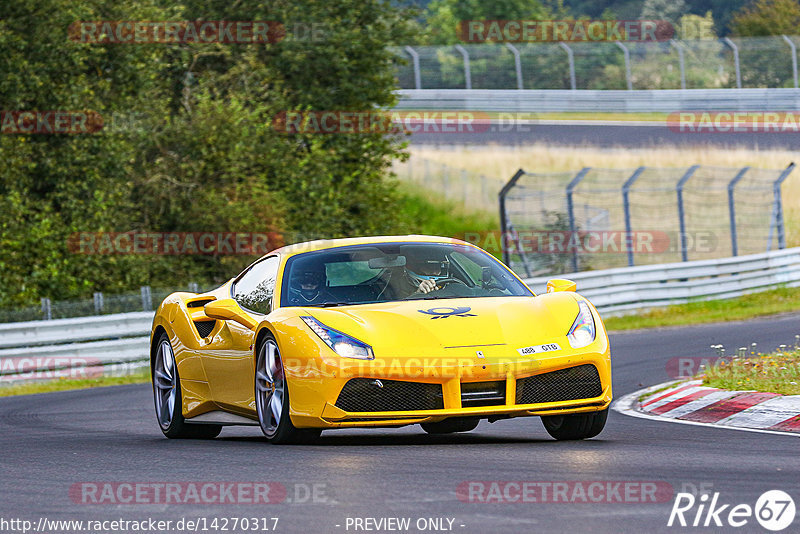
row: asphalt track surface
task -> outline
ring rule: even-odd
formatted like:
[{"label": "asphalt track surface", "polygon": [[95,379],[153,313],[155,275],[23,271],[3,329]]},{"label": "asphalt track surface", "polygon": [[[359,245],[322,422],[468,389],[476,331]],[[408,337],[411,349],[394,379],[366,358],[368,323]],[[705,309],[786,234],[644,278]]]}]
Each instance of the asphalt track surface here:
[{"label": "asphalt track surface", "polygon": [[743,147],[749,149],[786,149],[791,150],[800,148],[800,133],[761,132],[713,133],[681,133],[660,125],[605,125],[563,124],[540,124],[496,125],[484,131],[466,132],[418,132],[411,136],[411,145],[481,145],[494,144],[504,146],[539,144],[558,146],[589,146],[607,148],[643,148],[665,146],[705,146],[725,148]]},{"label": "asphalt track surface", "polygon": [[[279,517],[277,532],[357,532],[346,527],[348,517],[410,517],[413,525],[420,518],[451,518],[455,533],[532,532],[608,533],[666,532],[672,501],[653,504],[473,503],[459,501],[455,488],[464,481],[666,481],[676,493],[689,484],[720,492],[720,503],[754,505],[760,493],[773,489],[785,490],[800,504],[799,438],[645,420],[611,412],[605,431],[595,439],[582,442],[553,442],[536,417],[484,423],[471,433],[451,436],[428,436],[418,428],[327,431],[316,445],[272,446],[254,428],[228,427],[213,441],[167,440],[156,427],[149,384],[0,399],[0,459],[2,491],[0,518],[95,520],[161,518]],[[665,368],[670,357],[710,355],[710,344],[723,343],[732,349],[756,341],[761,349],[792,343],[800,328],[800,314],[754,321],[615,334],[611,336],[615,397],[670,379]],[[288,501],[266,505],[99,505],[75,504],[68,493],[73,484],[83,482],[201,482],[205,481],[266,481],[282,483],[288,489]],[[319,483],[317,502],[306,502],[304,488]],[[736,532],[765,532],[753,518]],[[800,515],[786,532],[798,531]],[[720,529],[689,528],[680,530],[714,532]]]}]

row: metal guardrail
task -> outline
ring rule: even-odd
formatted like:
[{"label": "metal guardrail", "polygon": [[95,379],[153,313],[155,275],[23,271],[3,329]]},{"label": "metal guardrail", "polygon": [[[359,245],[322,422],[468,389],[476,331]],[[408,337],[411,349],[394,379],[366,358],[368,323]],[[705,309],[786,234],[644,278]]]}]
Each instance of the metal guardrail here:
[{"label": "metal guardrail", "polygon": [[[754,292],[780,287],[800,287],[800,247],[759,254],[729,258],[583,272],[562,275],[577,282],[579,293],[585,296],[603,313],[612,313],[646,309],[693,301],[731,298]],[[525,281],[535,292],[544,292],[548,277],[537,277]]]},{"label": "metal guardrail", "polygon": [[786,112],[800,109],[800,89],[710,89],[670,90],[519,90],[440,89],[398,90],[400,100],[396,108],[400,110],[438,110],[503,112],[530,114],[552,112],[654,112],[669,113],[681,111],[767,111]]},{"label": "metal guardrail", "polygon": [[152,311],[75,318],[0,324],[0,382],[11,383],[33,379],[48,378],[77,378],[107,374],[110,370],[117,374],[123,374],[146,365],[149,360],[149,336],[154,315]]}]

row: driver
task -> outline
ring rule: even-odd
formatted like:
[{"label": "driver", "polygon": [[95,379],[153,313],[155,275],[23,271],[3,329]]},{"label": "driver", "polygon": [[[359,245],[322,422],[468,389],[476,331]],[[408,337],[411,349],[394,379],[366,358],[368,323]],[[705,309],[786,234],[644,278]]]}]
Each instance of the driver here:
[{"label": "driver", "polygon": [[292,277],[292,283],[289,285],[293,293],[291,299],[293,303],[306,304],[317,304],[331,301],[332,297],[324,288],[325,275],[322,271],[314,270],[303,270]]},{"label": "driver", "polygon": [[436,284],[438,280],[447,278],[447,273],[443,268],[447,263],[437,260],[412,257],[407,259],[406,269],[406,273],[412,284],[417,286],[416,293],[427,294],[442,288]]}]

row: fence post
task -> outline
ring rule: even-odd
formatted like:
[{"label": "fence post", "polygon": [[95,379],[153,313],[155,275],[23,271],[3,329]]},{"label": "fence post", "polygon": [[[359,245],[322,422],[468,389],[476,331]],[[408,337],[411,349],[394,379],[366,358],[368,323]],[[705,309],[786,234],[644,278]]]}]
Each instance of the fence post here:
[{"label": "fence post", "polygon": [[685,214],[683,198],[683,192],[685,185],[700,167],[698,164],[689,168],[688,170],[679,181],[676,186],[678,209],[681,250],[681,257],[683,262],[688,262],[688,250],[686,236]]},{"label": "fence post", "polygon": [[199,293],[199,284],[196,282],[190,282],[188,286],[189,292],[198,293]]},{"label": "fence post", "polygon": [[[573,193],[575,189],[592,168],[586,167],[579,172],[567,186],[566,190],[566,194],[568,217],[570,229],[570,241],[576,232],[576,225],[574,213],[573,197]],[[578,272],[579,269],[578,256],[577,250],[574,250],[572,256],[572,262],[573,272]]]},{"label": "fence post", "polygon": [[738,47],[730,38],[726,37],[722,39],[724,43],[732,49],[734,56],[734,60],[735,72],[736,76],[737,88],[742,89],[742,84],[739,53]]},{"label": "fence post", "polygon": [[52,320],[52,309],[51,300],[48,298],[41,298],[41,306],[43,318],[45,320]]},{"label": "fence post", "polygon": [[[793,161],[782,173],[773,185],[774,197],[774,202],[775,224],[777,229],[778,239],[778,246],[781,250],[786,248],[785,230],[782,206],[782,198],[781,185],[791,173],[795,167],[795,163]],[[768,250],[771,248],[772,239],[770,238]]]},{"label": "fence post", "polygon": [[142,301],[142,311],[148,311],[152,310],[152,299],[151,290],[150,286],[141,286],[140,290]]},{"label": "fence post", "polygon": [[625,67],[626,71],[627,89],[631,90],[633,89],[632,82],[632,76],[630,56],[630,52],[628,48],[620,41],[615,41],[616,45],[623,50],[624,54]]},{"label": "fence post", "polygon": [[465,89],[469,90],[472,89],[471,77],[470,62],[469,55],[466,49],[462,45],[458,44],[459,45],[455,45],[456,50],[461,54],[463,58],[465,79]]},{"label": "fence post", "polygon": [[521,177],[525,174],[525,170],[519,169],[511,179],[506,183],[498,194],[501,230],[501,241],[500,241],[503,260],[506,265],[510,267],[510,257],[506,243],[507,234],[509,225],[507,217],[505,200],[508,193],[516,184]]},{"label": "fence post", "polygon": [[632,233],[630,212],[629,195],[630,189],[641,175],[647,167],[639,167],[629,179],[624,184],[622,190],[624,215],[626,230],[625,242],[627,250],[628,264],[630,267],[634,266],[634,259]]},{"label": "fence post", "polygon": [[782,35],[782,37],[789,46],[790,46],[792,55],[792,62],[793,76],[794,88],[798,89],[798,69],[797,50],[796,46],[790,38],[786,35]]},{"label": "fence post", "polygon": [[522,74],[521,59],[519,51],[516,47],[509,43],[505,43],[505,46],[514,54],[515,62],[515,66],[517,81],[517,89],[522,91],[524,87]]},{"label": "fence post", "polygon": [[99,315],[102,313],[104,305],[103,292],[94,292],[93,296],[94,302],[95,313]]},{"label": "fence post", "polygon": [[574,58],[574,52],[567,44],[563,42],[558,42],[559,46],[567,52],[569,65],[570,80],[570,84],[571,90],[576,90],[576,74]]},{"label": "fence post", "polygon": [[419,55],[411,46],[405,46],[404,49],[412,58],[413,72],[414,70],[415,89],[422,89],[421,81],[421,77]]},{"label": "fence post", "polygon": [[734,191],[736,185],[745,175],[750,169],[750,167],[745,167],[739,171],[739,172],[729,184],[728,187],[728,201],[729,205],[730,227],[732,246],[732,256],[738,256],[738,241],[736,224]]},{"label": "fence post", "polygon": [[686,89],[686,84],[685,61],[684,50],[680,43],[673,39],[669,43],[678,51],[679,59],[679,66],[681,78],[681,89],[684,90]]}]

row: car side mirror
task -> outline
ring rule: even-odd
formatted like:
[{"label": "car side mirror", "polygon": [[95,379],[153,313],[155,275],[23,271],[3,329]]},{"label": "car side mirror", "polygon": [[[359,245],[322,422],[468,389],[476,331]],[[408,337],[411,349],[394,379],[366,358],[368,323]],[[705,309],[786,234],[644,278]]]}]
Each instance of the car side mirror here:
[{"label": "car side mirror", "polygon": [[577,286],[576,282],[566,279],[552,279],[547,282],[546,291],[547,293],[560,292],[574,292],[577,290]]},{"label": "car side mirror", "polygon": [[230,299],[224,299],[212,301],[204,306],[204,311],[207,316],[214,319],[231,320],[240,324],[253,331],[259,323],[243,310],[235,300]]}]

